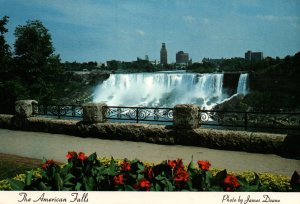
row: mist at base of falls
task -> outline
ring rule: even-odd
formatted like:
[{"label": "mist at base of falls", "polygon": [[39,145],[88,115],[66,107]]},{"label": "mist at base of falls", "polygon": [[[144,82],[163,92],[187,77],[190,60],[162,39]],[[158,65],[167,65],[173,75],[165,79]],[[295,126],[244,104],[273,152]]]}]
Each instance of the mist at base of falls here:
[{"label": "mist at base of falls", "polygon": [[223,91],[223,74],[207,74],[185,73],[136,73],[134,74],[111,74],[109,78],[95,88],[93,102],[104,102],[109,105],[113,106],[137,106],[160,107],[172,107],[178,104],[186,104],[186,103],[198,105],[206,109],[210,109],[215,105],[230,97]]}]

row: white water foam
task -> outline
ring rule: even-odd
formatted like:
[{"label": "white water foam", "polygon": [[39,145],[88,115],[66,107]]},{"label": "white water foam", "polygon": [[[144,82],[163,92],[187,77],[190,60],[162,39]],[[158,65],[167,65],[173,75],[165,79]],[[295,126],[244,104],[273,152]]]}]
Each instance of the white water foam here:
[{"label": "white water foam", "polygon": [[104,102],[109,105],[126,106],[149,106],[172,107],[177,104],[192,103],[208,109],[212,108],[216,104],[221,102],[227,97],[223,92],[223,74],[205,74],[183,73],[138,73],[136,74],[111,74],[109,78],[101,84],[97,86],[94,92],[94,102]]},{"label": "white water foam", "polygon": [[249,87],[248,83],[249,79],[249,75],[246,73],[242,74],[241,74],[239,78],[237,90],[237,94],[239,94],[246,95],[249,91]]}]

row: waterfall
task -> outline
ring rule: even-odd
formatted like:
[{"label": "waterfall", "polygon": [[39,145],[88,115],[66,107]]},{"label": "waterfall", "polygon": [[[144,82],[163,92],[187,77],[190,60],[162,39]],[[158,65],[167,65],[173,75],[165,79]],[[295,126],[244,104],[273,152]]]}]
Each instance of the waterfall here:
[{"label": "waterfall", "polygon": [[237,90],[237,94],[247,95],[245,94],[247,94],[249,90],[248,87],[248,85],[249,81],[248,83],[249,76],[246,72],[245,74],[241,74],[239,78]]},{"label": "waterfall", "polygon": [[192,103],[209,109],[217,103],[221,103],[224,98],[225,94],[223,94],[223,74],[206,74],[184,73],[137,73],[135,74],[111,74],[109,78],[101,84],[96,87],[94,93],[94,102],[104,102],[109,105],[126,106],[138,106],[171,107],[177,104]]}]

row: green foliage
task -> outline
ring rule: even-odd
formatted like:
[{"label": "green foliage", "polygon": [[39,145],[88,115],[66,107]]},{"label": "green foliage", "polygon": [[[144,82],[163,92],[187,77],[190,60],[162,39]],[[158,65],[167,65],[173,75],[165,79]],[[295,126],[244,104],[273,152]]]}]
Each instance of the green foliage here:
[{"label": "green foliage", "polygon": [[215,67],[212,63],[206,62],[202,62],[204,63],[193,63],[193,64],[188,66],[187,69],[187,70],[191,72],[204,73],[211,73],[216,71],[217,70],[216,65]]},{"label": "green foliage", "polygon": [[11,59],[11,55],[10,48],[5,39],[5,38],[4,34],[8,32],[8,29],[5,27],[8,22],[9,17],[8,16],[4,16],[1,20],[0,18],[0,66],[0,73],[2,76],[0,76],[0,80],[3,76],[4,74],[8,69],[9,63]]},{"label": "green foliage", "polygon": [[21,80],[7,80],[0,82],[0,99],[1,97],[0,104],[0,113],[14,113],[15,105],[15,101],[18,100],[24,99],[28,99],[29,95],[28,91],[25,87]]},{"label": "green foliage", "polygon": [[[275,111],[281,108],[282,101],[280,104],[279,101],[283,99],[282,98],[281,95],[275,95],[268,92],[264,92],[254,91],[245,96],[245,97],[243,100],[243,102],[249,106],[254,107],[252,108],[256,111]],[[273,102],[277,101],[276,102],[276,103]]]},{"label": "green foliage", "polygon": [[[62,63],[63,68],[67,71],[81,71],[85,69],[86,70],[91,71],[99,68],[96,66],[99,64],[96,62],[92,62],[92,61],[80,63],[81,62],[77,62],[75,61],[71,62],[65,61],[67,62]],[[101,70],[104,70],[105,67],[104,68],[102,65]]]},{"label": "green foliage", "polygon": [[295,171],[292,176],[290,183],[291,185],[292,191],[296,192],[300,192],[300,176],[297,171]]},{"label": "green foliage", "polygon": [[62,72],[59,55],[53,55],[54,49],[52,42],[51,36],[47,28],[43,26],[42,22],[38,21],[29,21],[24,25],[20,25],[16,28],[15,33],[16,39],[14,45],[15,50],[14,51],[15,56],[12,58],[10,50],[4,38],[4,34],[8,31],[5,27],[8,21],[8,17],[4,16],[0,22],[0,98],[1,96],[0,109],[0,113],[13,113],[14,109],[14,104],[16,100],[25,99],[34,99],[44,103],[50,103],[56,96],[56,90],[60,89],[58,82],[59,76]]},{"label": "green foliage", "polygon": [[[235,72],[246,71],[251,74],[249,82],[250,86],[250,93],[246,95],[245,99],[242,101],[247,107],[236,107],[240,110],[251,108],[252,110],[261,111],[296,111],[300,110],[300,96],[299,92],[300,82],[299,80],[300,76],[300,51],[293,56],[287,56],[283,59],[267,57],[260,61],[248,61],[242,58],[225,59],[219,64],[218,71],[231,72]],[[195,63],[190,67],[192,71],[199,72],[209,72],[209,70],[205,69],[201,63]]]},{"label": "green foliage", "polygon": [[148,72],[153,72],[154,70],[154,66],[147,60],[140,60],[132,62],[131,69],[136,70],[138,70]]},{"label": "green foliage", "polygon": [[43,168],[36,171],[28,171],[24,174],[11,179],[0,181],[0,189],[5,190],[29,190],[82,191],[147,191],[246,191],[278,191],[282,192],[293,191],[299,191],[299,176],[296,171],[290,180],[283,176],[267,174],[257,174],[253,172],[245,172],[241,174],[237,174],[229,173],[225,170],[209,170],[210,164],[206,161],[200,161],[209,164],[205,169],[199,162],[197,167],[192,161],[186,167],[180,159],[164,161],[159,164],[147,164],[137,160],[117,160],[104,158],[98,159],[96,153],[92,154],[88,157],[83,153],[69,152],[67,156],[68,160],[67,164],[60,166],[51,160],[44,160]]},{"label": "green foliage", "polygon": [[[39,84],[43,82],[48,85],[50,80],[55,80],[56,75],[60,73],[60,61],[59,56],[53,55],[54,49],[52,42],[51,36],[47,29],[43,26],[42,22],[38,21],[27,21],[26,25],[18,26],[15,31],[16,40],[14,45],[16,58],[15,61],[17,66],[15,71],[22,76],[22,80],[28,85],[34,85]],[[44,88],[44,86],[38,87],[38,91]],[[36,89],[32,92],[35,93]]]},{"label": "green foliage", "polygon": [[249,106],[255,107],[259,107],[265,111],[270,111],[275,110],[292,111],[299,110],[300,96],[299,92],[300,82],[299,80],[300,76],[300,68],[299,59],[300,54],[298,53],[293,56],[288,56],[281,60],[275,60],[270,58],[266,59],[261,63],[265,64],[262,69],[258,69],[251,75],[250,80],[251,90],[254,91],[254,95],[250,95],[245,98],[246,102]]},{"label": "green foliage", "polygon": [[37,21],[27,21],[25,26],[18,26],[15,31],[16,40],[14,45],[15,49],[15,54],[24,60],[24,63],[28,63],[31,65],[44,64],[47,59],[54,51],[51,40],[51,36],[48,31],[43,25],[41,21],[35,20]]}]

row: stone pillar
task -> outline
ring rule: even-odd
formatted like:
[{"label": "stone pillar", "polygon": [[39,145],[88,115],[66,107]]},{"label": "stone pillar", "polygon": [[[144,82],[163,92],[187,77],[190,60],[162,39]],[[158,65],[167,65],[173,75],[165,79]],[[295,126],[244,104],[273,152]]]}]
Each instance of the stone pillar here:
[{"label": "stone pillar", "polygon": [[174,126],[175,128],[188,129],[194,129],[199,127],[200,117],[199,118],[200,111],[199,113],[200,108],[196,105],[188,104],[179,104],[174,107],[173,112]]},{"label": "stone pillar", "polygon": [[85,103],[87,104],[83,104],[83,122],[86,123],[103,123],[107,121],[105,118],[105,114],[107,106],[105,103]]},{"label": "stone pillar", "polygon": [[15,109],[16,115],[17,117],[26,118],[31,117],[37,114],[38,112],[38,102],[34,100],[20,100],[15,102]]}]

